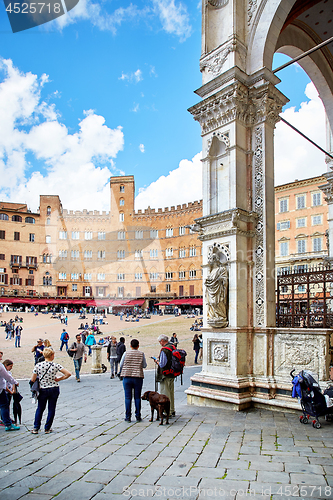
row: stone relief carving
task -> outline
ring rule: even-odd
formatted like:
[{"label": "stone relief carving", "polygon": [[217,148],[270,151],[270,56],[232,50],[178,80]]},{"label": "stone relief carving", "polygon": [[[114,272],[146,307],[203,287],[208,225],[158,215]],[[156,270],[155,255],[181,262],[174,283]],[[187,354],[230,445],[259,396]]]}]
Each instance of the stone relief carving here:
[{"label": "stone relief carving", "polygon": [[256,270],[255,293],[255,323],[258,327],[264,325],[264,302],[265,284],[263,279],[264,273],[264,239],[263,208],[263,204],[257,201],[264,199],[265,193],[264,194],[263,155],[262,145],[263,137],[262,125],[255,128],[254,135],[254,161],[255,175],[254,198],[254,202],[258,216],[258,220],[256,226],[256,238],[255,261]]},{"label": "stone relief carving", "polygon": [[263,85],[259,88],[248,88],[240,82],[236,82],[227,88],[202,102],[189,109],[195,119],[200,123],[203,134],[218,128],[237,119],[241,121],[247,126],[254,126],[266,121],[274,125],[279,121],[280,113],[285,102],[277,89],[268,83]]},{"label": "stone relief carving", "polygon": [[209,155],[209,151],[210,151],[213,139],[215,136],[221,142],[222,142],[226,145],[226,149],[230,147],[230,142],[229,133],[224,133],[216,132],[218,133],[213,133],[212,137],[207,141],[207,155]]},{"label": "stone relief carving", "polygon": [[291,369],[294,368],[298,371],[302,369],[313,371],[323,381],[327,375],[325,371],[325,363],[321,363],[321,360],[325,358],[326,353],[325,338],[309,334],[311,335],[277,335],[275,339],[275,358],[274,363],[275,367],[273,375],[288,376]]},{"label": "stone relief carving", "polygon": [[236,50],[235,44],[229,44],[228,46],[215,53],[209,57],[205,58],[205,60],[201,61],[200,66],[200,71],[203,71],[204,67],[208,69],[206,70],[216,76],[221,70],[227,58],[230,53]]},{"label": "stone relief carving", "polygon": [[256,10],[257,6],[257,0],[248,0],[248,26],[250,26],[252,19],[253,16]]},{"label": "stone relief carving", "polygon": [[228,4],[229,0],[208,0],[208,4],[209,4],[214,7],[219,8],[224,6]]},{"label": "stone relief carving", "polygon": [[222,343],[216,344],[212,346],[212,357],[213,361],[222,362],[228,362],[229,360],[229,344],[228,342],[224,342]]},{"label": "stone relief carving", "polygon": [[215,76],[220,73],[222,68],[228,57],[231,52],[237,52],[242,64],[245,64],[246,55],[247,51],[245,46],[238,41],[237,38],[233,38],[232,40],[220,47],[214,50],[213,53],[207,55],[200,60],[200,70],[201,72],[206,68],[208,72],[213,74]]},{"label": "stone relief carving", "polygon": [[228,277],[227,258],[226,254],[221,251],[222,246],[214,244],[209,253],[208,257],[209,273],[204,283],[205,287],[205,295],[207,307],[207,321],[210,326],[217,327],[224,327],[228,326],[227,302],[228,294]]}]

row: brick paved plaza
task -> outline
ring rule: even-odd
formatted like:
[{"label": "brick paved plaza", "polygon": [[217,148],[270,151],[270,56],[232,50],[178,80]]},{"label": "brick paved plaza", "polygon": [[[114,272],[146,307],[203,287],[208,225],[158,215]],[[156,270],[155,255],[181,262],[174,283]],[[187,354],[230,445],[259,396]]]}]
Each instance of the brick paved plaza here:
[{"label": "brick paved plaza", "polygon": [[[142,403],[144,420],[140,423],[124,423],[124,399],[122,385],[118,379],[110,380],[108,373],[101,375],[83,375],[81,384],[77,384],[74,377],[60,384],[61,392],[52,434],[46,436],[43,431],[36,436],[31,434],[35,406],[30,403],[28,381],[21,381],[20,390],[23,396],[23,421],[20,431],[8,433],[0,427],[1,443],[0,500],[50,500],[107,500],[113,496],[117,498],[226,498],[230,499],[261,498],[276,500],[284,498],[325,499],[333,498],[333,425],[322,420],[322,429],[316,430],[310,425],[301,425],[296,414],[254,409],[241,413],[229,410],[187,406],[184,389],[189,386],[189,378],[199,368],[191,367],[186,369],[184,385],[176,382],[176,416],[167,427],[148,422],[150,413],[147,401]],[[154,390],[154,372],[146,371],[143,390]]]}]

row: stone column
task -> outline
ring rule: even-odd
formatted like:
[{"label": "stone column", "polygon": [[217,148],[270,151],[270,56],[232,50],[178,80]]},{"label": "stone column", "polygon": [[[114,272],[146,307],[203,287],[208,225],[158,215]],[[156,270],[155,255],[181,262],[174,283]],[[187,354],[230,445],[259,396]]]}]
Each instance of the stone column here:
[{"label": "stone column", "polygon": [[102,352],[103,346],[97,344],[92,346],[92,363],[91,372],[92,374],[101,373],[103,372],[102,367]]},{"label": "stone column", "polygon": [[[201,372],[192,377],[192,385],[187,391],[189,403],[208,405],[229,404],[240,410],[252,404],[294,407],[290,397],[290,371],[292,367],[299,371],[304,368],[304,363],[322,375],[327,372],[328,331],[275,329],[275,254],[274,250],[275,226],[274,193],[274,129],[283,106],[289,100],[275,87],[280,81],[269,69],[277,37],[283,23],[281,18],[288,13],[278,12],[276,1],[260,2],[237,0],[202,0],[202,51],[200,62],[203,84],[196,92],[203,100],[188,110],[201,125],[203,160],[203,217],[196,220],[195,226],[203,245],[204,319],[204,358]],[[310,349],[298,349],[298,345],[311,345]]]}]

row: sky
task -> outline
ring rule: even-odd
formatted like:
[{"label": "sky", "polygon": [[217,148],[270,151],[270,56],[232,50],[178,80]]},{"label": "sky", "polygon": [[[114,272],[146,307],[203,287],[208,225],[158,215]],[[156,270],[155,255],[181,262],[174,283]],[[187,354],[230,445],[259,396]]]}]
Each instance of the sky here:
[{"label": "sky", "polygon": [[[13,34],[2,2],[0,7],[0,200],[26,203],[33,212],[39,207],[39,194],[58,194],[65,209],[110,210],[109,177],[115,175],[134,175],[136,188],[135,209],[167,207],[202,199],[201,172],[201,144],[200,127],[186,109],[200,101],[194,91],[202,85],[199,64],[201,49],[201,1],[181,0],[80,0],[76,7],[65,15],[42,26]],[[297,64],[277,74],[282,81],[278,88],[290,99],[281,115],[325,148],[325,117],[322,104],[312,83]],[[275,130],[275,185],[322,174],[327,168],[324,155],[280,122]],[[287,59],[284,55],[276,54],[273,67],[277,67]]]}]

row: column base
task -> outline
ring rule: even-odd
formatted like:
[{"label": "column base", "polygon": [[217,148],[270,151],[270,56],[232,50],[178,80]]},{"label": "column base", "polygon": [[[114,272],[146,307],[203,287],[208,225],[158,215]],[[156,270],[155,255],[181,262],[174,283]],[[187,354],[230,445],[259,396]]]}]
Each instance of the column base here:
[{"label": "column base", "polygon": [[300,406],[297,400],[291,398],[291,389],[290,384],[286,384],[273,382],[266,379],[256,379],[252,377],[233,378],[215,377],[208,374],[198,373],[191,378],[191,385],[185,392],[187,395],[187,404],[192,405],[211,407],[222,407],[240,411],[253,407],[295,412],[301,410]]}]

